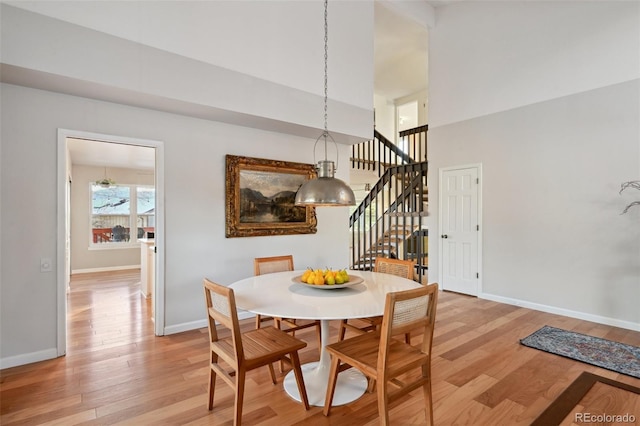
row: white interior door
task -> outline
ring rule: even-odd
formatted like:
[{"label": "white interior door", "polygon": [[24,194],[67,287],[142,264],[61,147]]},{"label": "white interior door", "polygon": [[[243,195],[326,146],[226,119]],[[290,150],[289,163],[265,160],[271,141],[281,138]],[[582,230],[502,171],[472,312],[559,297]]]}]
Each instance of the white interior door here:
[{"label": "white interior door", "polygon": [[440,236],[440,282],[443,289],[476,296],[479,292],[480,266],[480,215],[479,211],[480,191],[479,179],[480,169],[479,165],[469,167],[440,169],[440,213]]}]

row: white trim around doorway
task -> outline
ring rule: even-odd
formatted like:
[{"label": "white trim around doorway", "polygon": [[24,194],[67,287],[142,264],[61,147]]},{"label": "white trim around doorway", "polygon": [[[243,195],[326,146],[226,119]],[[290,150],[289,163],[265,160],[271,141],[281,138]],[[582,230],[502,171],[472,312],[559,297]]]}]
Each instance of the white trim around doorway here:
[{"label": "white trim around doorway", "polygon": [[155,285],[153,303],[155,335],[164,335],[165,322],[164,304],[164,254],[165,250],[164,231],[164,144],[160,141],[101,134],[75,130],[63,129],[58,129],[57,142],[57,258],[56,264],[57,270],[57,357],[66,354],[66,344],[67,340],[66,331],[67,298],[66,277],[66,247],[65,242],[67,231],[67,208],[66,204],[69,160],[67,145],[67,138],[76,138],[148,147],[155,149],[156,224],[155,240],[156,256]]}]

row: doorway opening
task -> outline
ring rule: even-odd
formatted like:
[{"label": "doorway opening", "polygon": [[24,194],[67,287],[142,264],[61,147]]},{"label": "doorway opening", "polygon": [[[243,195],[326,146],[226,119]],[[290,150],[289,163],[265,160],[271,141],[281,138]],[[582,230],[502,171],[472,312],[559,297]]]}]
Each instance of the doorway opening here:
[{"label": "doorway opening", "polygon": [[67,311],[66,298],[72,273],[113,271],[141,267],[141,246],[150,247],[140,242],[151,237],[154,249],[154,266],[148,274],[155,277],[151,289],[141,282],[141,287],[147,291],[140,296],[156,295],[151,300],[153,326],[156,335],[164,335],[164,254],[163,245],[164,237],[163,196],[164,192],[163,147],[162,142],[59,129],[58,134],[58,280],[57,348],[58,356],[65,355],[67,340],[66,331]]}]

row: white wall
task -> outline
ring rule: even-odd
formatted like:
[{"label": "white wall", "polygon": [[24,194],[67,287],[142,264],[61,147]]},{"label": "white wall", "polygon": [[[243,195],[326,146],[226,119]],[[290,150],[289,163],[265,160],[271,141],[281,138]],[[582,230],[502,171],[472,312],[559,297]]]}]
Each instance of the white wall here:
[{"label": "white wall", "polygon": [[[6,2],[14,6],[166,51],[301,90],[323,95],[324,25],[323,1],[252,0],[182,1],[130,1],[102,2],[73,0],[52,2],[34,1]],[[366,64],[373,52],[373,43],[370,37],[373,23],[373,2],[331,0],[328,9],[330,97],[335,99],[370,109],[374,74],[361,71],[360,66]],[[353,54],[352,45],[359,45],[357,64],[349,59]],[[354,72],[360,81],[353,82]]]},{"label": "white wall", "polygon": [[[56,347],[55,304],[56,285],[54,273],[39,273],[39,257],[56,258],[56,156],[57,128],[62,128],[160,141],[164,142],[165,156],[166,328],[175,329],[203,320],[201,283],[204,276],[226,284],[253,274],[253,257],[294,253],[296,266],[331,265],[344,267],[348,265],[348,213],[346,208],[318,209],[318,234],[225,239],[225,179],[224,156],[228,154],[308,163],[312,161],[311,140],[170,114],[3,84],[2,89],[2,311],[2,358],[35,353]],[[348,180],[348,147],[341,145],[340,158],[346,159],[338,177]]]},{"label": "white wall", "polygon": [[[640,226],[640,208],[620,216],[621,209],[638,194],[618,194],[621,182],[640,179],[640,4],[623,2],[569,2],[565,3],[513,2],[479,2],[444,6],[430,35],[431,47],[429,156],[430,160],[430,210],[438,212],[438,171],[440,167],[479,163],[483,165],[482,189],[483,195],[483,253],[481,296],[640,330]],[[439,274],[439,238],[430,238],[430,281],[437,281]],[[437,236],[437,216],[429,216],[431,236]]]},{"label": "white wall", "polygon": [[[225,239],[225,177],[224,158],[226,154],[309,163],[313,162],[313,145],[319,133],[311,132],[313,138],[300,135],[322,126],[322,98],[305,91],[192,60],[3,5],[2,10],[1,160],[0,179],[3,200],[0,209],[1,243],[0,364],[5,367],[56,356],[56,273],[39,273],[40,257],[56,259],[57,237],[57,130],[64,129],[157,141],[164,143],[165,209],[165,332],[200,327],[204,318],[201,286],[204,275],[224,284],[252,275],[252,258],[259,256],[293,253],[297,267],[312,265],[344,267],[348,264],[348,209],[318,209],[318,234]],[[365,18],[352,19],[351,15],[337,18],[348,21],[350,38],[335,42],[347,51],[364,53],[335,58],[348,73],[332,78],[364,88],[372,78],[372,33],[367,11],[373,7],[369,2],[356,2]],[[346,113],[333,119],[330,111],[329,123],[338,123],[346,137],[356,139],[364,127],[368,138],[372,127],[372,106],[360,108],[361,97],[351,90],[348,101],[330,101],[330,107],[337,105]],[[276,65],[282,69],[297,67],[301,75],[319,68],[315,63],[298,62],[298,51],[275,50],[289,53]],[[247,40],[278,41],[279,27],[267,26],[258,33],[246,26]],[[341,144],[337,177],[348,181],[349,147]],[[248,44],[238,48],[235,54],[250,56],[265,46]],[[143,8],[156,2],[140,2],[135,5]],[[295,17],[307,24],[308,15]],[[231,116],[232,125],[221,121]],[[25,84],[49,90],[26,88]]]},{"label": "white wall", "polygon": [[428,117],[428,90],[424,90],[419,92],[415,93],[399,98],[395,100],[395,105],[397,106],[415,101],[417,104],[417,123],[416,127],[417,127],[429,124]]},{"label": "white wall", "polygon": [[626,81],[637,78],[640,71],[639,3],[622,1],[589,1],[585,2],[563,1],[541,2],[517,1],[501,2],[478,1],[474,2],[455,2],[437,9],[436,26],[430,30],[429,51],[429,80],[430,128],[467,119]]},{"label": "white wall", "polygon": [[[91,210],[91,197],[90,184],[104,177],[105,171],[103,167],[98,167],[75,165],[72,168],[71,209],[71,272],[79,272],[140,265],[140,247],[120,248],[109,247],[95,248],[89,248],[92,235],[90,220]],[[108,176],[121,184],[154,185],[154,177],[153,172],[109,167]],[[135,241],[135,234],[131,241]]]},{"label": "white wall", "polygon": [[389,140],[395,143],[397,138],[395,114],[395,106],[393,101],[387,99],[379,95],[374,96],[375,120],[375,128]]},{"label": "white wall", "polygon": [[[214,65],[114,36],[2,4],[2,81],[10,83],[160,110],[307,137],[316,137],[323,124],[323,96],[316,94],[323,91],[323,75],[305,85],[302,89],[228,68],[225,55],[218,58]],[[373,16],[371,2],[353,2],[354,7],[346,7],[339,21],[349,20],[348,33],[337,31],[333,39],[339,51],[330,53],[330,61],[340,64],[329,77],[329,127],[338,143],[357,143],[370,138],[373,121],[372,107],[373,91],[372,79],[373,49],[371,40]],[[281,54],[279,16],[265,15],[271,31],[264,34],[245,26],[246,35],[234,55],[254,59],[264,54],[260,41],[274,47],[278,65],[283,71],[294,68],[297,74],[305,75],[323,69],[322,54],[319,61],[300,61],[300,48]],[[291,15],[284,16],[312,28],[316,19],[314,2],[302,2],[304,14],[296,7]],[[217,11],[218,4],[226,14],[225,2],[198,2],[208,16]],[[154,7],[159,2],[130,2],[143,10]],[[128,7],[129,2],[107,2],[115,7]],[[88,2],[89,7],[98,7],[104,2]],[[150,19],[144,16],[139,18],[141,27]],[[261,62],[251,62],[254,69],[262,68]],[[323,33],[317,34],[322,52]],[[231,15],[222,15],[230,20],[242,18]],[[232,2],[249,6],[257,2]],[[356,45],[358,56],[350,55]],[[351,86],[350,90],[342,91],[342,85]],[[340,49],[347,49],[349,54],[340,54]],[[368,107],[359,106],[367,99]]]}]

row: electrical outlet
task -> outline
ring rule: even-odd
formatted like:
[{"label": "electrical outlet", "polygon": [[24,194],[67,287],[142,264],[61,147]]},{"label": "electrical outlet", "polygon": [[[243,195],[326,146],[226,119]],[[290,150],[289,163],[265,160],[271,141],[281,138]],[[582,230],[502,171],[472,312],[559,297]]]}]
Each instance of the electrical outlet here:
[{"label": "electrical outlet", "polygon": [[51,258],[41,258],[40,261],[40,271],[43,272],[50,272],[53,270],[52,267],[52,262]]}]

